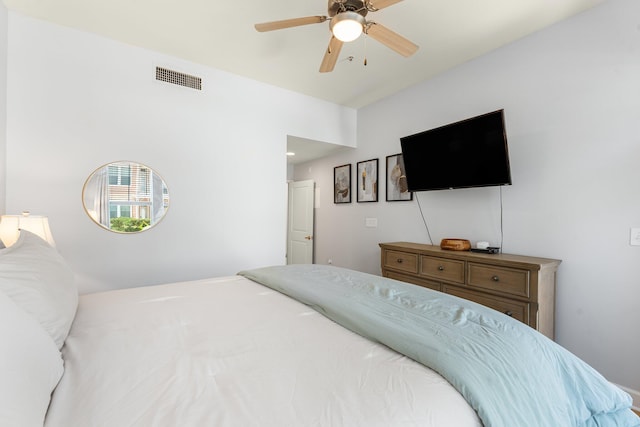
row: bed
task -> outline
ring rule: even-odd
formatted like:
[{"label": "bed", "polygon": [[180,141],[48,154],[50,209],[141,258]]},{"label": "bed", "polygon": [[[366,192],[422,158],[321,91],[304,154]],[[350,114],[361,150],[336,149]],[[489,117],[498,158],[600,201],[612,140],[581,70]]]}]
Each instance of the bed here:
[{"label": "bed", "polygon": [[72,274],[58,253],[37,237],[22,231],[18,243],[0,251],[0,332],[2,337],[0,399],[0,425],[24,427],[157,426],[426,426],[468,427],[479,426],[640,426],[640,419],[630,410],[631,398],[579,359],[530,328],[499,313],[467,301],[397,281],[330,266],[274,266],[245,271],[233,276],[120,290],[77,296]]}]

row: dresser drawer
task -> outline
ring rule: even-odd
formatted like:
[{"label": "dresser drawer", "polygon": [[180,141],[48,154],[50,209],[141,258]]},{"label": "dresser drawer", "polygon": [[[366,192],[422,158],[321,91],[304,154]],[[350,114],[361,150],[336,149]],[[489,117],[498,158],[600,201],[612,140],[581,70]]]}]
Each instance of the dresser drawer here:
[{"label": "dresser drawer", "polygon": [[426,279],[421,279],[414,276],[407,275],[387,270],[384,275],[386,277],[397,280],[417,285],[434,290],[439,291],[441,290],[441,283]]},{"label": "dresser drawer", "polygon": [[465,268],[464,261],[462,261],[428,256],[421,256],[420,263],[420,274],[432,278],[459,283],[464,283],[465,273],[464,275]]},{"label": "dresser drawer", "polygon": [[499,267],[473,263],[469,263],[468,268],[468,279],[467,284],[470,286],[526,298],[530,298],[530,293],[529,278],[530,272],[526,270]]},{"label": "dresser drawer", "polygon": [[469,300],[473,301],[508,315],[526,324],[530,325],[530,304],[525,302],[515,301],[500,297],[494,296],[459,288],[454,286],[443,285],[442,290],[443,292]]},{"label": "dresser drawer", "polygon": [[405,272],[414,273],[414,274],[418,272],[418,255],[414,254],[396,251],[389,250],[385,250],[383,258],[384,267],[396,270],[405,271]]}]

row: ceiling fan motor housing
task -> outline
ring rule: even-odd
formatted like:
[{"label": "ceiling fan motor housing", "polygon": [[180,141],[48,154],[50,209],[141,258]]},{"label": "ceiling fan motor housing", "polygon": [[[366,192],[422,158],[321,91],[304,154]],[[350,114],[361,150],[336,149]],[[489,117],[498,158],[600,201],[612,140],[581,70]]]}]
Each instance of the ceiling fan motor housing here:
[{"label": "ceiling fan motor housing", "polygon": [[368,9],[365,4],[364,0],[328,0],[328,14],[330,18],[340,13],[348,11],[356,12],[357,13],[364,17],[368,14]]}]

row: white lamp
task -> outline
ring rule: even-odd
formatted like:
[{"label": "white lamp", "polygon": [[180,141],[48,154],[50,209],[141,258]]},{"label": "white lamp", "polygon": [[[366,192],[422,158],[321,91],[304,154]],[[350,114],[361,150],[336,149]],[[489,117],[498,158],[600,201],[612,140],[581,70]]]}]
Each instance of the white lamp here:
[{"label": "white lamp", "polygon": [[331,19],[330,28],[334,36],[339,40],[343,42],[349,42],[358,38],[363,31],[366,22],[364,17],[356,12],[348,11],[346,12],[342,12],[336,15]]},{"label": "white lamp", "polygon": [[50,245],[55,247],[55,243],[51,233],[47,217],[36,215],[30,215],[29,211],[25,211],[20,215],[2,215],[0,218],[0,238],[6,247],[13,245],[18,239],[20,230],[26,230],[37,235],[49,243]]}]

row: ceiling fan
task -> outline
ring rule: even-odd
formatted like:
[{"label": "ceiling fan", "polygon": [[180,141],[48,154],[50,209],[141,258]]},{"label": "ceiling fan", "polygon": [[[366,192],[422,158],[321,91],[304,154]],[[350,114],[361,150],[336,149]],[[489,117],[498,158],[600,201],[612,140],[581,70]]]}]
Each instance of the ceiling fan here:
[{"label": "ceiling fan", "polygon": [[397,3],[403,0],[328,0],[328,16],[312,16],[255,24],[256,30],[260,32],[270,31],[324,22],[330,20],[330,30],[332,35],[320,67],[320,72],[331,72],[334,68],[344,42],[356,40],[362,32],[403,56],[408,57],[417,52],[418,46],[402,36],[378,23],[364,19],[368,13],[377,11]]}]

